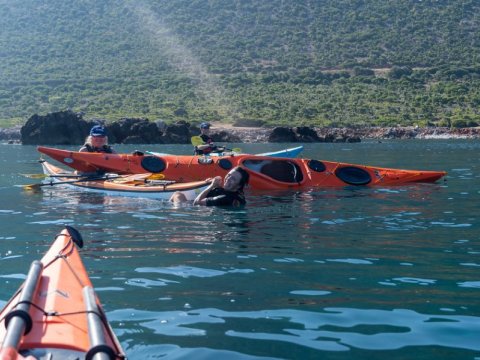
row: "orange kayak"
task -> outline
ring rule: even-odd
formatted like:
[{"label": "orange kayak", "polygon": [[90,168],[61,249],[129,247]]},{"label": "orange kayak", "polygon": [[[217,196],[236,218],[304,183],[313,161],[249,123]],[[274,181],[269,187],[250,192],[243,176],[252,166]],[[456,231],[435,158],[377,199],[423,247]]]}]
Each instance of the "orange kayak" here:
[{"label": "orange kayak", "polygon": [[83,242],[81,236],[74,228],[67,226],[56,238],[52,245],[41,261],[33,261],[25,282],[10,300],[0,314],[0,360],[35,359],[127,359],[111,328],[108,323],[100,303],[94,291],[75,244],[82,248]]},{"label": "orange kayak", "polygon": [[70,167],[80,171],[88,172],[100,170],[122,174],[131,174],[148,172],[164,174],[166,178],[182,182],[194,181],[216,176],[224,176],[232,167],[241,166],[249,171],[250,177],[250,187],[254,189],[291,189],[355,185],[379,186],[398,185],[416,182],[435,182],[447,174],[443,171],[405,170],[401,169],[385,168],[319,160],[294,158],[274,158],[266,156],[248,155],[244,154],[240,155],[219,157],[187,156],[167,155],[163,156],[95,153],[78,152],[39,146],[37,150]]}]

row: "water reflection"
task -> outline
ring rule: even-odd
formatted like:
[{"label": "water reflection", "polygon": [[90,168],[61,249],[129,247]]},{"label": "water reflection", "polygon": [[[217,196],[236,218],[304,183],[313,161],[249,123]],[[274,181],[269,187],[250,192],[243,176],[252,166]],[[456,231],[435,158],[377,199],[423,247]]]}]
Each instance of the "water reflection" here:
[{"label": "water reflection", "polygon": [[[290,309],[247,311],[225,311],[213,308],[184,311],[151,312],[132,309],[119,310],[108,313],[108,317],[115,322],[115,327],[122,338],[130,338],[133,334],[129,329],[147,329],[156,335],[164,337],[188,337],[187,346],[200,345],[204,340],[192,340],[191,336],[207,338],[212,335],[248,340],[255,342],[262,341],[276,343],[286,342],[290,344],[326,352],[349,351],[354,349],[371,350],[393,350],[411,346],[429,346],[452,347],[476,351],[480,350],[478,335],[480,331],[480,318],[473,316],[464,316],[440,314],[424,314],[406,309],[382,310],[374,309],[326,308],[317,312]],[[281,356],[274,348],[272,343],[272,356]],[[249,346],[247,341],[244,348],[247,355]],[[224,338],[218,344],[230,341]],[[158,341],[165,342],[166,338]]]},{"label": "water reflection", "polygon": [[[381,188],[310,189],[304,192],[248,192],[248,206],[242,209],[211,209],[189,206],[176,207],[160,201],[105,196],[52,187],[37,194],[27,194],[12,186],[26,181],[8,174],[38,172],[38,165],[5,161],[6,173],[0,177],[3,202],[0,212],[3,227],[0,239],[0,300],[6,300],[17,289],[26,273],[25,263],[40,257],[51,243],[54,235],[67,222],[80,230],[87,244],[81,254],[96,287],[130,359],[164,358],[247,359],[285,358],[298,359],[347,359],[374,358],[473,359],[478,356],[478,302],[480,251],[478,238],[480,195],[478,153],[478,142],[399,142],[355,145],[355,151],[342,152],[333,144],[310,145],[311,157],[358,162],[390,166],[445,169],[450,173],[448,183]],[[21,156],[33,156],[34,148]]]}]

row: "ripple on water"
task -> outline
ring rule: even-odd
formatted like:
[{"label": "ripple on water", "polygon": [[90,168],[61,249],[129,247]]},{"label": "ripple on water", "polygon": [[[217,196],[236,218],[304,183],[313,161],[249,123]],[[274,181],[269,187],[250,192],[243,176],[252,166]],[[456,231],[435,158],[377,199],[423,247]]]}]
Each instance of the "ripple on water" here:
[{"label": "ripple on water", "polygon": [[[380,350],[393,350],[409,346],[439,346],[459,348],[479,351],[480,318],[473,316],[463,316],[440,314],[424,314],[406,309],[382,310],[373,309],[327,308],[320,312],[316,312],[288,309],[230,312],[212,308],[183,311],[149,312],[132,309],[116,310],[108,314],[109,320],[123,323],[116,331],[121,336],[127,336],[141,327],[163,336],[209,336],[210,332],[217,333],[219,327],[226,330],[224,335],[254,341],[285,342],[323,351],[347,351],[351,349]],[[255,330],[246,332],[248,321],[252,321],[250,327]],[[241,318],[242,322],[234,321]]]},{"label": "ripple on water", "polygon": [[12,259],[16,258],[23,257],[23,255],[9,255],[11,256],[0,257],[0,260],[5,260]]},{"label": "ripple on water", "polygon": [[326,261],[331,262],[335,262],[352,264],[361,265],[369,265],[373,264],[373,262],[368,260],[358,259],[349,258],[347,259],[326,259]]},{"label": "ripple on water", "polygon": [[26,275],[24,274],[9,274],[5,275],[0,275],[0,278],[15,279],[25,280],[26,279]]},{"label": "ripple on water", "polygon": [[156,273],[167,274],[177,276],[184,278],[194,277],[205,278],[211,277],[220,276],[230,273],[250,273],[255,271],[251,269],[235,269],[233,268],[225,271],[212,269],[208,269],[188,266],[174,266],[172,267],[160,267],[156,268],[152,267],[139,268],[135,269],[136,272],[143,273]]},{"label": "ripple on water", "polygon": [[182,359],[218,359],[241,360],[279,360],[283,358],[268,357],[260,356],[251,356],[232,351],[212,349],[204,347],[200,348],[188,348],[170,344],[154,345],[141,345],[131,342],[125,350],[131,359],[139,359],[152,358],[156,359],[161,358],[166,358],[171,360]]},{"label": "ripple on water", "polygon": [[43,221],[29,222],[29,224],[48,225],[56,225],[73,224],[74,222],[74,220],[70,219],[59,219],[57,220],[47,220]]},{"label": "ripple on water", "polygon": [[126,281],[125,284],[128,285],[141,287],[148,288],[163,286],[167,286],[169,284],[174,283],[178,283],[177,281],[173,281],[169,280],[161,279],[154,280],[142,278],[133,278]]},{"label": "ripple on water", "polygon": [[459,287],[468,288],[480,288],[480,281],[468,281],[466,282],[459,282],[458,285]]},{"label": "ripple on water", "polygon": [[293,290],[295,291],[291,291],[290,294],[295,295],[316,296],[322,296],[331,294],[331,292],[329,291],[310,290]]},{"label": "ripple on water", "polygon": [[436,280],[431,279],[427,279],[408,277],[400,277],[398,278],[393,278],[392,281],[397,282],[404,283],[421,285],[423,286],[434,285],[436,282]]}]

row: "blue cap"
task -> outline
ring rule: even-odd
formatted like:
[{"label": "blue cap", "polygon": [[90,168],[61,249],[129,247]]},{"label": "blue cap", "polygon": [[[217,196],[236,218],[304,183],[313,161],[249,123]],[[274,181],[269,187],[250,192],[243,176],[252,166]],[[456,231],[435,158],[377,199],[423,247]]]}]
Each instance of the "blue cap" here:
[{"label": "blue cap", "polygon": [[97,137],[105,137],[107,134],[106,130],[103,126],[99,125],[96,125],[92,127],[90,131],[90,136]]},{"label": "blue cap", "polygon": [[200,124],[200,128],[203,129],[208,129],[210,128],[210,124],[207,122],[203,122]]}]

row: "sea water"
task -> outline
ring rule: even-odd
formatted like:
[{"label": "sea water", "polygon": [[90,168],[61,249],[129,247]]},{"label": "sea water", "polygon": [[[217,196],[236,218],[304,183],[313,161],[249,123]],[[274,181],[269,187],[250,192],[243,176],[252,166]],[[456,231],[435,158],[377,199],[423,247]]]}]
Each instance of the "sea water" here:
[{"label": "sea water", "polygon": [[[247,191],[247,207],[239,209],[176,206],[161,201],[104,196],[53,186],[36,193],[24,191],[20,185],[38,182],[22,175],[41,171],[35,146],[0,145],[0,305],[4,304],[25,278],[30,262],[41,257],[64,225],[71,225],[81,232],[86,244],[81,254],[112,326],[130,359],[472,359],[480,359],[480,140],[439,140],[367,141],[355,144],[306,144],[303,157],[389,167],[448,171],[447,180],[431,184],[416,184],[394,187],[361,187],[323,188],[305,191],[263,192]],[[138,145],[134,147],[117,145],[118,152],[138,150],[191,154],[191,147],[183,145]],[[297,144],[233,144],[248,152],[272,151]]]}]

